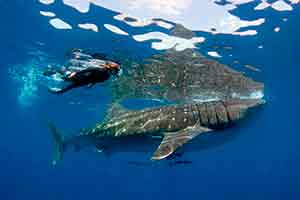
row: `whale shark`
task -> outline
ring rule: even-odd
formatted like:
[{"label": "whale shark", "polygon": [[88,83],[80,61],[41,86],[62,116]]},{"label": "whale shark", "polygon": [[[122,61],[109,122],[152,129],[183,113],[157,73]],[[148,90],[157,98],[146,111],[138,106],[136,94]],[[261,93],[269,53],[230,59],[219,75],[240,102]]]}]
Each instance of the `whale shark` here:
[{"label": "whale shark", "polygon": [[[252,79],[244,74],[214,60],[207,58],[201,54],[194,50],[189,49],[181,52],[173,50],[166,51],[162,54],[158,54],[146,59],[142,62],[137,64],[129,64],[135,68],[130,70],[127,75],[119,78],[117,82],[112,82],[112,90],[113,98],[120,102],[126,99],[159,99],[166,102],[179,103],[190,103],[237,98],[251,99],[263,97],[263,84]],[[124,66],[124,69],[130,69],[130,66]]]},{"label": "whale shark", "polygon": [[55,148],[55,152],[52,164],[56,165],[59,160],[62,160],[64,152],[70,149],[77,151],[91,146],[97,148],[99,152],[108,153],[115,148],[124,148],[119,151],[125,150],[124,145],[133,151],[140,147],[146,151],[151,151],[151,149],[146,150],[144,144],[159,141],[159,145],[151,156],[151,160],[161,160],[166,158],[184,145],[192,140],[199,135],[224,129],[229,127],[244,117],[249,109],[256,107],[265,103],[264,99],[232,99],[224,101],[214,101],[195,103],[168,105],[138,110],[126,110],[119,105],[115,105],[109,110],[105,119],[101,122],[95,124],[92,128],[82,129],[79,134],[66,139],[61,135],[59,130],[51,123],[49,123],[50,129],[54,140]]},{"label": "whale shark", "polygon": [[[233,69],[225,64],[207,57],[195,49],[187,49],[183,51],[177,51],[173,48],[162,53],[155,54],[142,60],[141,62],[130,61],[123,66],[125,75],[118,78],[118,81],[112,83],[112,91],[113,99],[119,102],[129,99],[158,99],[162,101],[174,103],[189,103],[202,102],[214,100],[224,100],[233,98],[254,99],[263,97],[263,84],[254,80],[246,75],[242,72]],[[176,25],[172,31],[172,35],[188,39],[195,37],[195,33],[187,29],[180,25]]]}]

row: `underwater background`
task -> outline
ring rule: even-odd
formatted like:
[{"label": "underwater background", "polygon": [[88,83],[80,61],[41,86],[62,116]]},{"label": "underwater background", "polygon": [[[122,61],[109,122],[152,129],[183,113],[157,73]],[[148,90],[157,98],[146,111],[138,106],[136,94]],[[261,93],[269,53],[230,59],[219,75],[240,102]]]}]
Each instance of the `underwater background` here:
[{"label": "underwater background", "polygon": [[[265,85],[265,97],[267,104],[258,110],[240,125],[227,131],[232,137],[225,142],[220,140],[221,145],[213,145],[198,152],[186,152],[184,158],[193,162],[189,165],[170,167],[166,162],[140,166],[130,165],[129,161],[147,161],[149,155],[137,153],[120,153],[109,158],[90,151],[68,153],[60,164],[53,169],[51,162],[53,148],[52,139],[47,126],[47,121],[52,120],[67,134],[76,134],[80,128],[89,126],[98,121],[102,120],[111,101],[111,94],[107,87],[98,85],[90,89],[81,88],[60,96],[49,94],[46,87],[47,81],[40,78],[40,69],[51,63],[63,63],[65,53],[72,48],[94,49],[108,54],[141,59],[158,52],[151,47],[151,41],[140,43],[121,35],[116,35],[101,27],[99,32],[77,29],[62,31],[49,25],[49,19],[41,16],[39,12],[46,9],[46,5],[36,1],[14,0],[8,1],[0,0],[1,15],[0,41],[1,47],[0,59],[1,69],[1,131],[0,154],[0,194],[2,199],[151,199],[292,199],[299,199],[300,169],[299,101],[299,71],[300,20],[299,4],[293,4],[294,10],[287,12],[276,12],[270,9],[254,13],[252,8],[256,1],[236,8],[235,13],[245,19],[249,19],[264,16],[270,19],[257,29],[259,34],[249,37],[243,37],[227,34],[212,34],[200,31],[196,33],[207,38],[204,43],[197,46],[200,52],[205,53],[215,46],[232,46],[230,53],[225,51],[223,57],[215,59],[245,73],[256,80],[262,81]],[[106,23],[112,23],[126,30],[139,34],[148,31],[166,31],[162,28],[152,25],[138,28],[134,28],[113,19],[115,12],[93,5],[88,13],[80,14],[74,9],[65,5],[60,1],[56,1],[49,9],[64,16],[65,20],[77,24],[83,20],[92,20],[100,26]],[[155,106],[156,102],[141,101],[128,106],[134,108]],[[233,61],[237,60],[241,63],[246,63],[260,68],[262,72],[254,72]],[[279,24],[283,26],[279,32],[272,31]],[[283,17],[289,18],[283,24]],[[263,43],[263,49],[256,48]],[[231,53],[234,57],[226,55]]]}]

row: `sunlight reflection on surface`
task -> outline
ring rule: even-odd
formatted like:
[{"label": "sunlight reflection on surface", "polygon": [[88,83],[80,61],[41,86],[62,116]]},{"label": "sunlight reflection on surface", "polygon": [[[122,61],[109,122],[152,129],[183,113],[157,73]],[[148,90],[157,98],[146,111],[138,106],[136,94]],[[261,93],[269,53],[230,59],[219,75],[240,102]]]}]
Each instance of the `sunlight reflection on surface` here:
[{"label": "sunlight reflection on surface", "polygon": [[[89,13],[91,4],[119,13],[112,17],[133,27],[143,27],[151,25],[156,25],[168,30],[174,27],[174,24],[180,24],[193,31],[201,31],[213,34],[228,34],[240,36],[253,36],[258,34],[257,28],[265,24],[269,16],[245,20],[231,12],[243,5],[250,4],[254,12],[261,12],[267,9],[271,9],[277,12],[288,12],[293,10],[293,6],[299,2],[299,0],[291,0],[287,1],[279,0],[271,2],[266,0],[231,0],[227,1],[215,0],[200,0],[202,1],[193,0],[117,0],[109,1],[105,0],[63,0],[64,4],[75,9],[80,13]],[[148,38],[142,40],[142,42],[155,39],[161,39],[159,47],[154,42],[151,47],[157,50],[165,50],[180,45],[180,50],[188,48],[194,48],[193,45],[185,43],[183,39],[173,38],[177,40],[170,45],[170,41],[163,38],[156,38],[157,33],[148,32],[141,35],[148,36]],[[138,36],[128,30],[123,30],[115,25],[106,23],[102,25],[113,33],[125,36],[135,40]],[[72,29],[70,22],[64,21],[64,16],[58,16],[49,20],[49,22],[54,28],[61,29]],[[98,28],[95,21],[89,21],[88,26],[84,22],[77,24],[76,28],[80,28],[96,32],[98,32]],[[56,3],[54,0],[40,0],[40,2],[46,6]],[[45,8],[40,15],[51,17],[56,15],[48,13]],[[241,27],[244,30],[240,31]],[[84,28],[82,24],[85,24]]]}]

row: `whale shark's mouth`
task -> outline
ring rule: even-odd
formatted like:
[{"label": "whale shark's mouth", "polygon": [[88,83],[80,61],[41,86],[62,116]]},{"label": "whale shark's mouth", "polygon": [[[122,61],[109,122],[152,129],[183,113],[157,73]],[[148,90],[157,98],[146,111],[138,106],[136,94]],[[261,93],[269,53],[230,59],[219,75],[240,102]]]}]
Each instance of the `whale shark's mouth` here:
[{"label": "whale shark's mouth", "polygon": [[239,99],[242,100],[251,100],[256,101],[256,105],[261,105],[266,103],[266,100],[264,98],[264,94],[263,90],[258,90],[253,92],[252,92],[248,95],[241,95],[233,94],[233,98]]},{"label": "whale shark's mouth", "polygon": [[261,90],[256,91],[252,92],[248,95],[242,95],[235,93],[232,94],[232,98],[247,99],[263,99],[264,97],[264,92]]},{"label": "whale shark's mouth", "polygon": [[190,100],[194,102],[198,102],[200,103],[204,102],[217,101],[228,99],[232,99],[251,100],[259,100],[259,99],[263,100],[264,96],[264,94],[263,90],[257,90],[252,92],[244,94],[234,92],[229,95],[225,95],[225,96],[221,94],[213,92],[208,94],[204,94],[200,95],[201,94],[193,95]]}]

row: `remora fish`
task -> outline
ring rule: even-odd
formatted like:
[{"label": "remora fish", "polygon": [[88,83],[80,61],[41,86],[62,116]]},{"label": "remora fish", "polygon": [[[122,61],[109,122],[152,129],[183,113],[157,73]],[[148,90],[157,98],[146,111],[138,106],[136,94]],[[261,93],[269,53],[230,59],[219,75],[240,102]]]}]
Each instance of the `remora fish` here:
[{"label": "remora fish", "polygon": [[[118,145],[126,144],[127,139],[135,137],[139,137],[142,142],[146,137],[157,138],[162,138],[161,142],[152,157],[152,160],[158,160],[166,158],[180,147],[200,134],[223,128],[242,118],[248,109],[264,103],[264,99],[234,99],[225,101],[214,101],[190,104],[172,105],[135,111],[126,111],[115,113],[115,116],[108,116],[104,122],[96,124],[94,128],[83,130],[79,135],[68,139],[64,139],[53,125],[50,124],[51,131],[55,142],[55,156],[53,162],[54,166],[60,159],[61,161],[64,152],[71,147],[78,149],[88,146],[94,146],[105,153],[107,147],[119,147]],[[137,147],[139,144],[138,140],[135,139]],[[133,149],[135,144],[129,143]],[[118,108],[119,112],[122,109]]]}]

